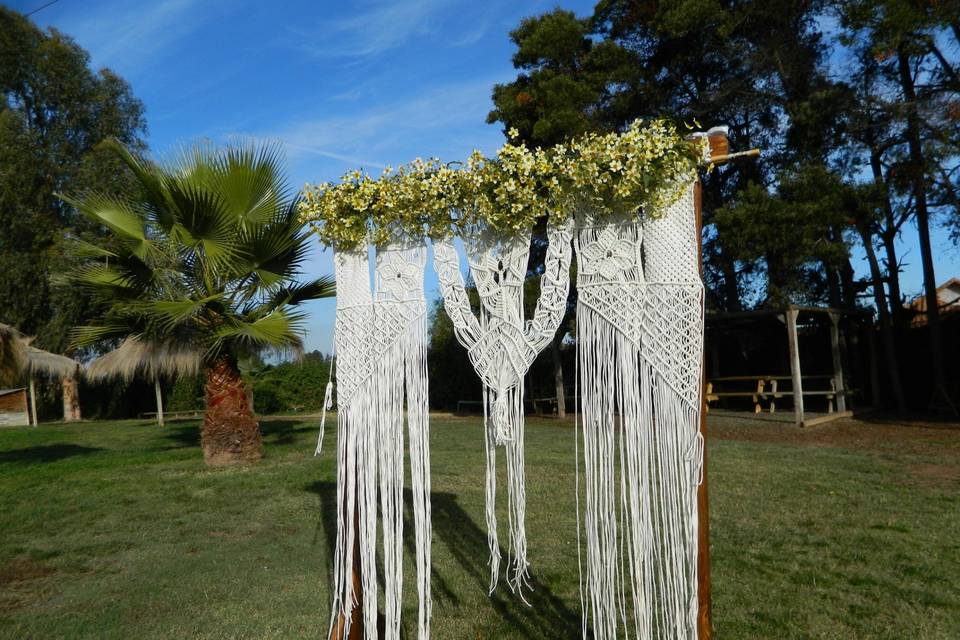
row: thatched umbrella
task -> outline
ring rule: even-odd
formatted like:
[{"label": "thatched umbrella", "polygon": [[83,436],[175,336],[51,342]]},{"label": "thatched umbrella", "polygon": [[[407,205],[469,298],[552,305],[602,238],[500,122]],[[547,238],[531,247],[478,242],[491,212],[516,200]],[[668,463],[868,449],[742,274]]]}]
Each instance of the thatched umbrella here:
[{"label": "thatched umbrella", "polygon": [[19,379],[26,362],[26,345],[21,334],[13,327],[0,323],[0,385],[10,384]]},{"label": "thatched umbrella", "polygon": [[80,420],[78,385],[78,374],[81,369],[80,363],[66,356],[52,353],[29,345],[29,340],[25,340],[26,348],[26,365],[24,369],[29,378],[30,392],[34,426],[38,423],[36,408],[35,376],[41,374],[60,381],[62,386],[64,413],[64,421],[68,422]]},{"label": "thatched umbrella", "polygon": [[195,375],[199,373],[201,368],[202,354],[192,347],[173,342],[156,343],[133,337],[124,339],[120,346],[93,361],[87,369],[87,377],[92,380],[103,380],[111,378],[120,378],[127,382],[140,375],[154,382],[156,398],[158,423],[160,427],[164,425],[162,396],[160,382],[160,377],[173,377]]},{"label": "thatched umbrella", "polygon": [[32,425],[37,426],[35,376],[39,373],[61,381],[64,388],[64,420],[79,419],[79,409],[76,389],[77,377],[81,365],[76,361],[67,357],[42,350],[30,345],[31,338],[27,338],[16,329],[8,325],[0,324],[0,384],[6,384],[18,379],[24,374],[28,375],[32,420]]}]

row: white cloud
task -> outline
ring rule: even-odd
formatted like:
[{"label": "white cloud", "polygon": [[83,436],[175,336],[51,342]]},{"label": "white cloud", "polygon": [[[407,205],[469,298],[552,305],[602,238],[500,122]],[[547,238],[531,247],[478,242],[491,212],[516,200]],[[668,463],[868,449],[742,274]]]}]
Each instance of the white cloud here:
[{"label": "white cloud", "polygon": [[490,89],[501,78],[485,78],[481,80],[440,86],[408,100],[382,104],[368,110],[316,118],[306,118],[290,124],[283,129],[255,134],[259,137],[278,139],[286,146],[291,163],[308,153],[342,161],[348,165],[378,168],[412,159],[416,155],[428,156],[437,155],[446,159],[462,159],[474,147],[479,146],[488,152],[502,140],[496,127],[488,127],[482,124],[490,107]]},{"label": "white cloud", "polygon": [[90,51],[94,64],[101,66],[108,66],[126,75],[135,75],[148,65],[160,59],[164,50],[177,41],[194,31],[213,15],[213,10],[219,3],[197,0],[160,0],[151,4],[132,4],[125,2],[107,2],[96,7],[84,6],[80,13],[68,13],[58,20],[56,26],[75,38],[80,45]]},{"label": "white cloud", "polygon": [[450,0],[423,0],[399,2],[378,0],[356,10],[350,17],[321,22],[314,30],[293,29],[302,48],[312,55],[324,58],[366,58],[376,56],[404,44],[413,38],[427,36],[435,33],[441,25],[439,14],[442,9],[450,5]]}]

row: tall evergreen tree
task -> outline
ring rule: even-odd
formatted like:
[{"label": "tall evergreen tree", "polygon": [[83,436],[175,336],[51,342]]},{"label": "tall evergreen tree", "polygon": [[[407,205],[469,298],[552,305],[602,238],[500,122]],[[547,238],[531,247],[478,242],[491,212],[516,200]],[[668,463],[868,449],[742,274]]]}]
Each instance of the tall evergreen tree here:
[{"label": "tall evergreen tree", "polygon": [[78,216],[74,208],[57,199],[53,193],[82,186],[111,192],[131,178],[114,156],[97,148],[100,142],[113,136],[134,149],[142,149],[145,130],[144,109],[124,80],[109,70],[91,71],[89,55],[70,38],[54,29],[43,32],[23,16],[0,6],[0,89],[4,98],[0,106],[0,322],[11,324],[28,334],[37,335],[37,345],[55,351],[63,351],[69,344],[68,328],[85,320],[93,312],[86,297],[50,285],[51,275],[66,269],[57,244],[66,235],[89,237],[97,235],[95,227]]}]

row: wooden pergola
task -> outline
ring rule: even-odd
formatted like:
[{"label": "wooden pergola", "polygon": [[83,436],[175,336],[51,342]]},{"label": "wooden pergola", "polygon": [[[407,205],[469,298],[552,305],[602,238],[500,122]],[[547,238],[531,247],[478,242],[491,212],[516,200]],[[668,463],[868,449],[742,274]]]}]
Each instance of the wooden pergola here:
[{"label": "wooden pergola", "polygon": [[[808,427],[832,421],[853,415],[846,398],[851,394],[844,371],[842,343],[844,342],[841,324],[843,318],[869,319],[871,313],[867,310],[795,305],[789,305],[783,308],[707,314],[707,325],[714,328],[728,326],[747,327],[771,320],[779,321],[785,328],[790,370],[789,379],[791,387],[789,393],[781,393],[776,395],[792,397],[794,412],[794,424],[799,427]],[[801,363],[800,332],[799,327],[818,323],[822,318],[828,321],[831,362],[832,368],[829,376],[822,376],[830,379],[831,386],[830,391],[804,389],[804,381],[812,378],[804,375]],[[813,395],[829,396],[836,399],[836,410],[826,415],[808,417],[804,397]],[[743,379],[764,378],[776,380],[777,376],[739,376]],[[875,354],[871,353],[871,366],[875,361]],[[714,369],[718,368],[715,354]]]}]

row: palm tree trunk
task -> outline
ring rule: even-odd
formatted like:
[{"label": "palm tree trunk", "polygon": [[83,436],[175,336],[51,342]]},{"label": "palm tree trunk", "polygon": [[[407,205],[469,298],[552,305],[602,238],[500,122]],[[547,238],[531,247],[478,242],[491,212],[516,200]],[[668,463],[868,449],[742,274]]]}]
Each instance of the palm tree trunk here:
[{"label": "palm tree trunk", "polygon": [[206,370],[206,410],[202,427],[201,440],[205,462],[212,465],[257,461],[262,457],[262,438],[254,415],[249,406],[244,383],[235,362],[227,357],[221,357]]}]

